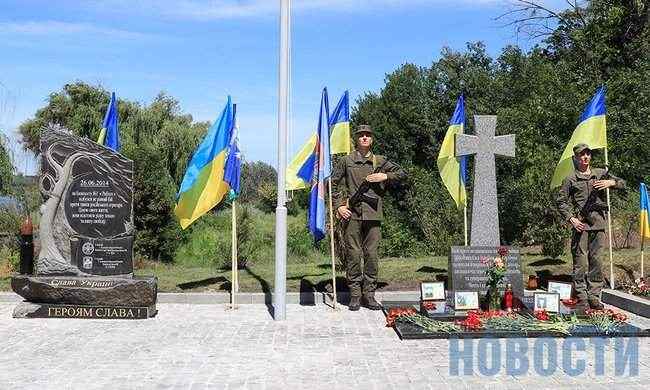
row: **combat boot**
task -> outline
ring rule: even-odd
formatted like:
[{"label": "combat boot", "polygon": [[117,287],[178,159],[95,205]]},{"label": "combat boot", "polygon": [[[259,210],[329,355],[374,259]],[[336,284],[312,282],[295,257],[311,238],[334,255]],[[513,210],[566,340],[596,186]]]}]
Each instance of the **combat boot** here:
[{"label": "combat boot", "polygon": [[594,310],[603,310],[604,308],[604,306],[600,300],[601,299],[595,298],[591,298],[593,299],[589,299],[588,303],[590,308]]},{"label": "combat boot", "polygon": [[350,298],[349,309],[351,311],[358,311],[360,308],[360,302],[361,298],[358,296],[353,296]]},{"label": "combat boot", "polygon": [[365,296],[364,297],[364,307],[365,307],[371,310],[381,310],[382,308],[381,304],[380,304],[375,300],[374,295],[367,295]]}]

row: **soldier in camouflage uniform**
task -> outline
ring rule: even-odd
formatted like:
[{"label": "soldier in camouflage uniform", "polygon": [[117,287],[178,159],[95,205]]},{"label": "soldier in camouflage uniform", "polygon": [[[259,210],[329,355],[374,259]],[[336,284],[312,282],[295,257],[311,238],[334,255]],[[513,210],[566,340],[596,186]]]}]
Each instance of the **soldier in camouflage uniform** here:
[{"label": "soldier in camouflage uniform", "polygon": [[355,132],[356,149],[339,161],[334,170],[332,178],[334,207],[343,226],[345,246],[347,257],[346,264],[347,278],[351,296],[349,310],[358,311],[362,302],[366,308],[378,311],[381,307],[374,297],[378,268],[378,257],[377,250],[381,236],[380,225],[383,218],[382,199],[386,191],[386,183],[404,180],[407,174],[397,165],[389,161],[383,156],[375,155],[370,151],[373,140],[373,132],[369,125],[361,125]]},{"label": "soldier in camouflage uniform", "polygon": [[593,309],[603,309],[600,299],[600,295],[603,283],[600,254],[605,242],[606,216],[607,211],[606,194],[605,188],[623,189],[626,183],[621,179],[609,174],[606,169],[591,168],[590,163],[592,154],[587,144],[582,143],[576,145],[573,149],[576,168],[563,182],[557,200],[559,210],[565,221],[572,226],[572,235],[571,248],[573,260],[573,276],[574,286],[579,301],[576,310],[583,311],[587,308],[587,304]]}]

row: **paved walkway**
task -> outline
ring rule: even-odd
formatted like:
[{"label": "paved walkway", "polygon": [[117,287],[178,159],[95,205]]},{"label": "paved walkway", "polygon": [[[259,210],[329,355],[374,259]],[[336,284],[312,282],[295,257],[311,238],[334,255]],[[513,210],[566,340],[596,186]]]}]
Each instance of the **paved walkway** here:
[{"label": "paved walkway", "polygon": [[[583,374],[571,378],[559,367],[548,376],[540,376],[533,367],[535,339],[528,339],[530,364],[527,374],[515,377],[506,374],[505,341],[501,340],[501,369],[493,376],[481,375],[478,367],[482,363],[474,353],[473,375],[450,375],[449,342],[445,340],[399,340],[393,330],[385,327],[383,314],[363,309],[355,314],[346,310],[335,312],[325,305],[310,306],[288,305],[286,322],[273,322],[265,305],[243,305],[236,311],[225,310],[223,305],[160,304],[158,317],[149,320],[127,321],[56,319],[11,319],[14,303],[0,303],[0,389],[311,389],[367,388],[384,389],[494,388],[499,390],[532,388],[647,389],[650,378],[650,339],[638,339],[638,376],[616,376],[614,370],[615,346],[611,342],[605,347],[604,375],[595,374],[596,352],[587,339],[585,353],[573,353],[587,362]],[[558,361],[562,358],[561,339],[558,343]],[[475,351],[481,348],[476,340],[471,343]],[[650,327],[650,321],[644,320],[645,326]]]}]

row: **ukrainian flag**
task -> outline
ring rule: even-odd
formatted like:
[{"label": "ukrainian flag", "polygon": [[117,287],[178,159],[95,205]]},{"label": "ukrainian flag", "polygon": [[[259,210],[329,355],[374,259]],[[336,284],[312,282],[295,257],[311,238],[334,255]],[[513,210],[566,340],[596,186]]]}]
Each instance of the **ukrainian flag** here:
[{"label": "ukrainian flag", "polygon": [[463,207],[466,203],[466,191],[465,187],[466,175],[466,157],[459,158],[455,156],[455,140],[456,134],[464,134],[464,120],[465,116],[464,107],[464,98],[462,94],[457,101],[456,107],[446,134],[443,140],[437,160],[438,169],[442,180],[444,184],[454,200],[458,208]]},{"label": "ukrainian flag", "polygon": [[583,111],[580,121],[566,147],[555,170],[550,187],[553,188],[560,186],[562,182],[570,173],[574,171],[573,156],[573,147],[579,143],[583,143],[587,145],[593,150],[607,147],[606,121],[605,89],[604,86],[598,89]]},{"label": "ukrainian flag", "polygon": [[329,119],[330,145],[330,150],[331,154],[347,154],[351,152],[350,139],[350,127],[349,104],[349,92],[346,90],[340,99]]},{"label": "ukrainian flag", "polygon": [[121,146],[119,138],[118,117],[118,110],[116,96],[114,92],[112,92],[109,104],[105,116],[100,134],[98,138],[97,143],[113,150],[119,152]]},{"label": "ukrainian flag", "polygon": [[[346,90],[335,107],[334,111],[329,117],[328,122],[330,138],[331,154],[349,153],[351,149],[350,142],[349,96],[349,92]],[[309,182],[300,178],[298,174],[303,166],[309,167],[313,166],[315,162],[313,153],[318,139],[317,134],[313,133],[304,145],[290,162],[286,170],[286,190],[295,190],[307,188]]]},{"label": "ukrainian flag", "polygon": [[224,168],[228,147],[232,138],[233,124],[233,110],[230,95],[225,108],[219,118],[211,127],[192,157],[182,182],[177,198],[177,204],[174,212],[178,219],[182,228],[186,228],[197,219],[217,205],[229,191],[229,185],[224,180]]},{"label": "ukrainian flag", "polygon": [[650,210],[650,203],[646,186],[643,182],[640,185],[640,236],[646,238],[650,238],[650,224],[649,220]]}]

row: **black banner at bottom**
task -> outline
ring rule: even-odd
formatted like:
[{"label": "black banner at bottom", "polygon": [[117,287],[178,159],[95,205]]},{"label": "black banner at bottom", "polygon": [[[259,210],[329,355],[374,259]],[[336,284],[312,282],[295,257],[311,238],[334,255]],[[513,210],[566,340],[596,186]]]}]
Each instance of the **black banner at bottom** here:
[{"label": "black banner at bottom", "polygon": [[146,319],[155,316],[157,312],[155,305],[148,307],[122,307],[110,306],[76,305],[52,304],[41,303],[23,302],[16,307],[13,314],[14,318],[67,318],[90,319]]}]

